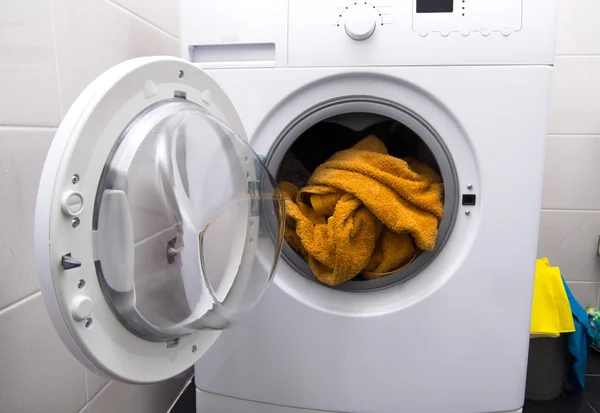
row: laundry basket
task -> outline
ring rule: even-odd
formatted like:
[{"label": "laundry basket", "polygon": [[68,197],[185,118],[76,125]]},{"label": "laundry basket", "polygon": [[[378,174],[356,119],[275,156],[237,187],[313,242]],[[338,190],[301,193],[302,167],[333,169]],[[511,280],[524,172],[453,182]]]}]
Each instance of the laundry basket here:
[{"label": "laundry basket", "polygon": [[530,339],[529,354],[526,383],[526,399],[533,400],[548,400],[556,398],[562,394],[567,373],[568,367],[568,356],[566,344],[566,335],[561,335],[556,338],[543,337]]}]

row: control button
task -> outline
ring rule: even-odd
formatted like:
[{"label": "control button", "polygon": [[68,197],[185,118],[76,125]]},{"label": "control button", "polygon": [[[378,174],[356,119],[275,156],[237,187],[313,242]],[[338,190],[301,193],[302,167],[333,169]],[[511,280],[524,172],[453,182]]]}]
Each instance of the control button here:
[{"label": "control button", "polygon": [[445,37],[449,36],[450,34],[450,30],[447,28],[444,28],[440,29],[440,34]]},{"label": "control button", "polygon": [[480,33],[484,36],[486,36],[486,37],[490,35],[492,31],[490,27],[486,26],[485,26],[480,29]]},{"label": "control button", "polygon": [[501,31],[502,35],[507,36],[509,36],[511,33],[511,29],[507,27],[504,27]]},{"label": "control button", "polygon": [[427,27],[422,27],[418,30],[418,34],[422,37],[426,37],[429,33],[429,31]]},{"label": "control button", "polygon": [[79,321],[84,320],[89,317],[92,312],[93,308],[93,301],[89,297],[83,296],[77,296],[73,301],[71,307],[71,314],[74,320]]},{"label": "control button", "polygon": [[470,28],[466,27],[465,27],[461,29],[460,30],[461,35],[465,37],[470,35],[471,33],[471,32]]},{"label": "control button", "polygon": [[360,4],[349,7],[344,14],[344,25],[347,35],[351,38],[358,41],[366,40],[374,33],[377,23],[377,16],[373,10],[373,7],[365,4]]},{"label": "control button", "polygon": [[81,194],[76,192],[70,192],[64,197],[62,205],[63,212],[67,215],[72,216],[78,215],[82,211],[84,202],[83,203],[83,198]]},{"label": "control button", "polygon": [[81,267],[81,262],[71,256],[71,253],[70,253],[63,255],[61,258],[61,264],[63,268],[63,269],[67,270]]}]

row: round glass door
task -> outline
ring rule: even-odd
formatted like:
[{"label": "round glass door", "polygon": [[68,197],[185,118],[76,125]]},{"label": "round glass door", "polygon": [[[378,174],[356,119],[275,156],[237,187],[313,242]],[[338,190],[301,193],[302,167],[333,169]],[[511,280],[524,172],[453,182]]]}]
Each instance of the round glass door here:
[{"label": "round glass door", "polygon": [[104,167],[94,204],[93,220],[95,267],[103,294],[117,318],[129,331],[146,340],[168,342],[195,331],[207,329],[222,329],[241,318],[259,302],[273,278],[282,244],[284,217],[283,202],[274,179],[246,141],[197,104],[181,97],[155,103],[137,116],[120,135]]}]

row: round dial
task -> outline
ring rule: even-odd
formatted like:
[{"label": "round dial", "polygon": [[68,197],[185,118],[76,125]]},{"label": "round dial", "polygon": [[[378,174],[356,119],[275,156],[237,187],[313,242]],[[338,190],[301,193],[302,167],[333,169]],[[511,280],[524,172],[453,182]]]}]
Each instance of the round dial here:
[{"label": "round dial", "polygon": [[366,4],[360,4],[349,7],[344,15],[345,19],[344,25],[346,33],[353,39],[359,41],[369,38],[375,30],[377,23],[377,15],[374,10],[373,7]]}]

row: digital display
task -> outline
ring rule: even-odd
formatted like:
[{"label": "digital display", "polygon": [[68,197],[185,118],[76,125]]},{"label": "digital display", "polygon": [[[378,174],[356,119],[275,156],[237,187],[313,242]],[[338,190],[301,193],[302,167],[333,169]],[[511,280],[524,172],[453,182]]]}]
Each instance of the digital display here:
[{"label": "digital display", "polygon": [[449,13],[453,12],[453,4],[454,0],[417,0],[417,13]]}]

